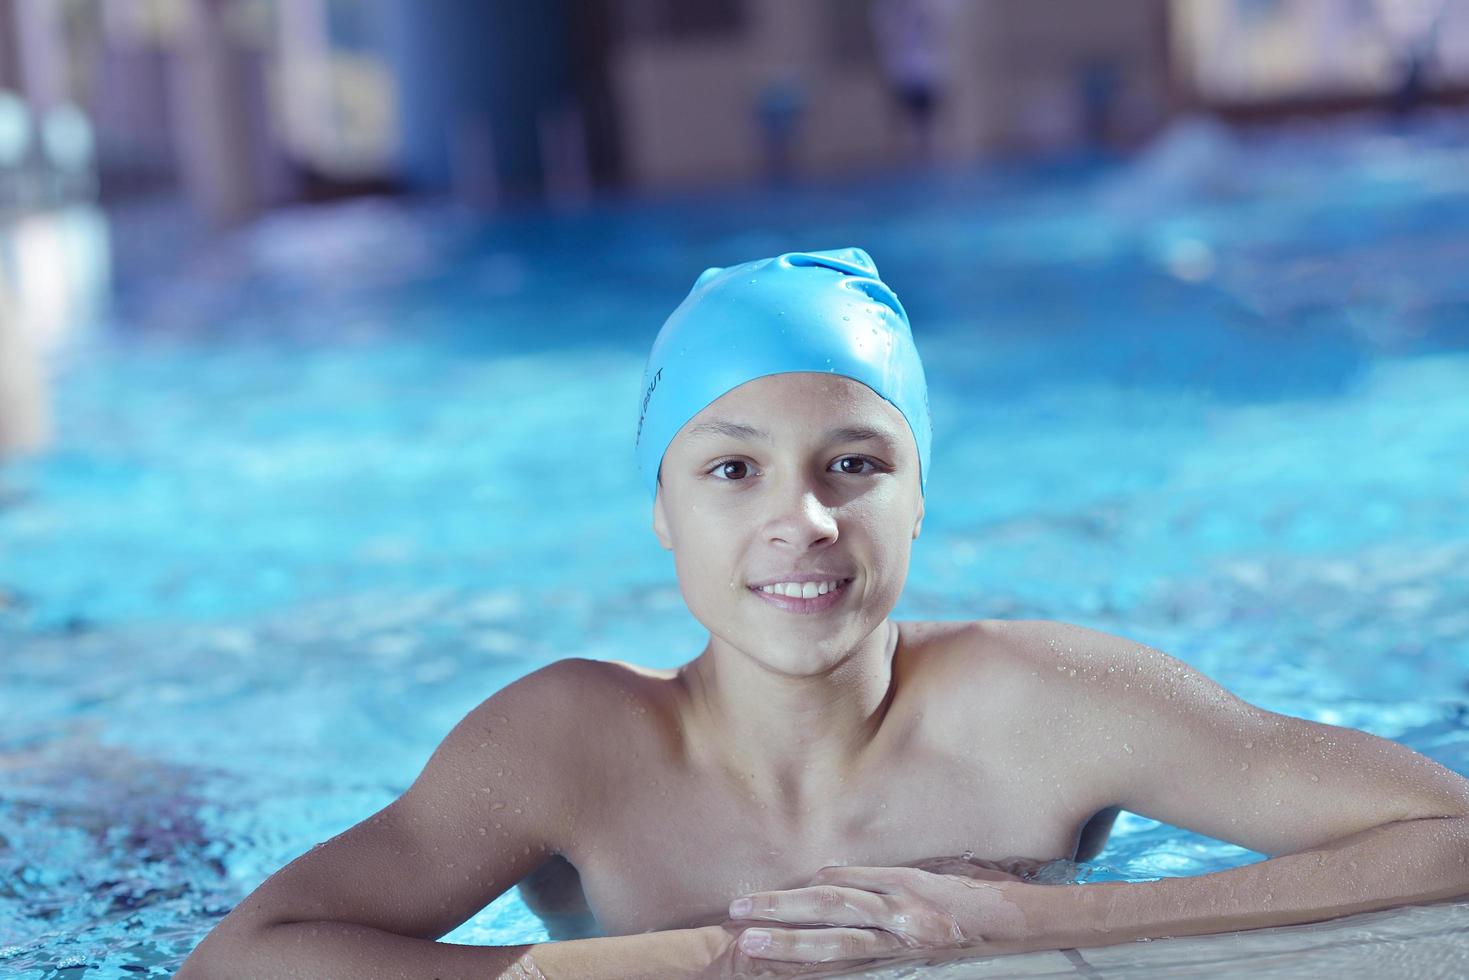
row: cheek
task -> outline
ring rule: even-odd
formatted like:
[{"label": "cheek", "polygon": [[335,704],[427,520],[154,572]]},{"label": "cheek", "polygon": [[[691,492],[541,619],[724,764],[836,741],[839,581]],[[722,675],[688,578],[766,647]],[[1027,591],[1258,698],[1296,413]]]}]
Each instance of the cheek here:
[{"label": "cheek", "polygon": [[853,516],[853,528],[858,529],[865,540],[872,542],[870,558],[874,572],[879,578],[904,575],[913,543],[912,532],[913,515],[898,507],[876,510]]},{"label": "cheek", "polygon": [[706,521],[699,520],[696,513],[693,520],[682,522],[676,532],[675,563],[681,586],[687,593],[706,596],[727,591],[738,585],[738,564],[734,557],[737,553],[735,545],[720,533],[721,529]]}]

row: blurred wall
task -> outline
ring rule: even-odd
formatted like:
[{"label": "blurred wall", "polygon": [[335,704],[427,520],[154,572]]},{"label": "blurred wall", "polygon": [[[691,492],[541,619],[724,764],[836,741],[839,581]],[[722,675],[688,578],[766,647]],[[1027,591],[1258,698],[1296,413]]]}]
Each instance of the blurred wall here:
[{"label": "blurred wall", "polygon": [[95,125],[97,169],[104,201],[175,192],[215,224],[232,224],[281,203],[362,194],[427,193],[491,208],[521,198],[575,204],[597,187],[645,190],[825,175],[1137,145],[1182,107],[1228,113],[1245,101],[1253,114],[1415,107],[1424,101],[1469,100],[1469,5],[1421,0],[533,0],[0,0],[0,87],[18,91],[38,114],[71,103]]},{"label": "blurred wall", "polygon": [[1167,3],[1163,0],[1109,0],[1105,3],[1078,3],[1073,0],[987,0],[960,5],[961,17],[954,32],[955,58],[954,105],[947,123],[953,154],[966,159],[1004,153],[1058,150],[1087,144],[1125,146],[1138,144],[1163,124],[1170,110]]},{"label": "blurred wall", "polygon": [[[641,187],[759,179],[767,170],[766,111],[781,88],[793,102],[792,169],[809,175],[891,166],[904,160],[896,135],[899,106],[885,78],[872,6],[860,0],[716,0],[702,6],[702,16],[678,15],[667,5],[648,0],[627,4],[612,56],[612,73],[622,110],[628,180]],[[1167,0],[1110,0],[1106,4],[1063,0],[990,0],[978,3],[939,1],[925,5],[930,16],[944,18],[936,61],[935,141],[939,158],[959,163],[1002,153],[1070,148],[1090,142],[1135,143],[1161,125],[1169,104]]]}]

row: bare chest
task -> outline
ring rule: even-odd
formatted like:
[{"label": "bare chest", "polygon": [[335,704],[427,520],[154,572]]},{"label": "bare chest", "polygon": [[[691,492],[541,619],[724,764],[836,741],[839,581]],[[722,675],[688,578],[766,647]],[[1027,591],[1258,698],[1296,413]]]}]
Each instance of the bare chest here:
[{"label": "bare chest", "polygon": [[940,856],[972,855],[987,860],[1026,858],[1042,861],[1074,856],[1079,831],[1091,813],[1070,798],[1058,781],[1035,767],[983,767],[938,751],[910,758],[878,780],[844,790],[841,800],[775,815],[709,773],[627,775],[626,793],[581,835],[575,853],[566,855],[579,870],[587,904],[608,935],[704,925],[724,921],[729,900],[749,892],[800,887],[823,865],[901,866]]}]

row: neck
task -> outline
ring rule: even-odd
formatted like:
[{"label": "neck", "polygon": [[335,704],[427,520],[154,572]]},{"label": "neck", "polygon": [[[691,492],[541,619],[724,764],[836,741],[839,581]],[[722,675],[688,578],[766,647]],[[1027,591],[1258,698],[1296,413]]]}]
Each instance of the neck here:
[{"label": "neck", "polygon": [[886,620],[829,670],[803,677],[778,673],[741,650],[713,636],[703,652],[679,671],[689,702],[688,734],[691,751],[702,761],[718,767],[752,800],[775,815],[794,819],[828,812],[841,800],[845,783],[854,775],[880,729],[895,692],[892,667],[899,636],[897,624]]}]

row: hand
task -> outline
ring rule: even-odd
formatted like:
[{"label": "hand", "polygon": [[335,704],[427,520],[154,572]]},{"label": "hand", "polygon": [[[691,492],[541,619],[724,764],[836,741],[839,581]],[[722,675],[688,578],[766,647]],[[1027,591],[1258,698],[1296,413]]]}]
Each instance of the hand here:
[{"label": "hand", "polygon": [[797,976],[811,978],[840,976],[857,969],[876,964],[878,960],[869,958],[821,963],[787,962],[753,957],[742,949],[737,940],[750,923],[727,920],[720,925],[704,927],[710,934],[715,957],[698,975],[698,980],[744,980],[748,978],[784,977]]},{"label": "hand", "polygon": [[[993,865],[980,866],[963,859],[935,859],[917,867],[882,868],[860,867],[829,867],[821,869],[804,888],[751,894],[749,911],[732,902],[729,914],[735,920],[756,920],[739,935],[739,950],[756,959],[806,963],[889,958],[921,950],[983,945],[990,952],[1016,952],[1033,947],[1040,934],[1034,915],[1043,889]],[[924,867],[950,867],[962,874],[934,873]],[[765,928],[762,923],[775,923],[777,928]]]}]

